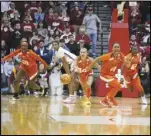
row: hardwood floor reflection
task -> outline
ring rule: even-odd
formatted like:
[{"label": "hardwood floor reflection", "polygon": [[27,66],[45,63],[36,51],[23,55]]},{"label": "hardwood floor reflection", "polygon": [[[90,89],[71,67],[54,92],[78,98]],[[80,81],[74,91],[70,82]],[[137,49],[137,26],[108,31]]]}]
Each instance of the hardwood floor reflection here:
[{"label": "hardwood floor reflection", "polygon": [[[1,133],[7,135],[38,135],[59,134],[64,135],[75,134],[79,135],[90,134],[98,135],[107,134],[123,134],[127,135],[129,134],[146,135],[150,135],[150,105],[147,105],[147,107],[143,107],[139,103],[139,99],[131,98],[116,98],[120,104],[120,108],[106,108],[102,107],[99,103],[100,98],[96,97],[92,97],[92,107],[84,107],[80,104],[81,98],[78,96],[76,104],[63,104],[62,101],[63,97],[56,96],[52,97],[41,97],[37,98],[33,96],[22,96],[20,100],[13,102],[9,100],[10,96],[1,96]],[[149,104],[150,102],[149,98],[148,100]]]}]

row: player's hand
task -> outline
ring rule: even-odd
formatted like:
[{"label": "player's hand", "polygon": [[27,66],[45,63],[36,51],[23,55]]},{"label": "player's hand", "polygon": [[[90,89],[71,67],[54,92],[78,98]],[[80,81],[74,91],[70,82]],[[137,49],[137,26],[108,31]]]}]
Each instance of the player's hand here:
[{"label": "player's hand", "polygon": [[123,84],[124,83],[124,79],[122,77],[120,80],[120,84]]},{"label": "player's hand", "polygon": [[91,68],[90,67],[86,67],[86,70],[87,72],[91,70]]}]

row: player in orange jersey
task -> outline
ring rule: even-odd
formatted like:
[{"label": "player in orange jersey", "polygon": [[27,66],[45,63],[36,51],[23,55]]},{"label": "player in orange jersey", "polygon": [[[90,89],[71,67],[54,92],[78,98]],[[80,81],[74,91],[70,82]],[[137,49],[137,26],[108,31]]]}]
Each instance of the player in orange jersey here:
[{"label": "player in orange jersey", "polygon": [[145,97],[144,90],[141,84],[140,78],[138,76],[138,66],[141,62],[141,56],[138,52],[138,48],[134,46],[134,47],[131,48],[131,52],[125,57],[125,61],[123,65],[122,71],[125,79],[125,81],[129,90],[131,91],[135,88],[139,91],[141,98],[143,104],[147,104],[147,101]]},{"label": "player in orange jersey", "polygon": [[124,60],[124,56],[120,51],[120,45],[118,43],[114,43],[113,45],[112,52],[96,58],[92,63],[87,69],[88,70],[90,70],[94,65],[95,64],[100,61],[102,62],[100,73],[100,76],[101,80],[106,81],[104,82],[108,83],[109,87],[109,91],[104,99],[101,101],[100,102],[102,105],[112,107],[113,105],[117,106],[118,104],[115,99],[114,97],[115,97],[118,91],[120,91],[121,87],[120,83],[118,81],[115,77],[115,73],[118,66],[118,65],[122,64]]},{"label": "player in orange jersey", "polygon": [[38,68],[37,70],[37,65],[36,61],[39,61],[45,65],[45,67],[48,67],[47,63],[43,60],[35,53],[31,50],[28,49],[28,43],[24,41],[21,41],[21,48],[11,53],[7,56],[6,56],[1,60],[3,61],[7,61],[8,59],[18,55],[19,58],[21,59],[20,68],[16,76],[16,80],[15,78],[13,85],[15,92],[13,98],[12,96],[12,100],[15,100],[19,98],[18,95],[20,83],[21,79],[26,75],[28,76],[30,81],[29,81],[28,85],[30,90],[31,89],[42,91],[43,94],[44,92],[44,91],[43,87],[38,86],[35,82],[34,80],[37,74]]},{"label": "player in orange jersey", "polygon": [[[86,105],[90,105],[91,104],[90,100],[91,90],[91,86],[93,82],[93,76],[92,78],[93,70],[87,71],[86,72],[86,67],[87,67],[92,63],[93,59],[89,57],[88,58],[88,53],[86,48],[81,48],[80,52],[80,56],[76,58],[78,59],[75,60],[74,72],[78,73],[79,74],[78,78],[84,92],[84,103],[82,104]],[[96,66],[99,70],[100,68],[98,64],[97,63]]]}]

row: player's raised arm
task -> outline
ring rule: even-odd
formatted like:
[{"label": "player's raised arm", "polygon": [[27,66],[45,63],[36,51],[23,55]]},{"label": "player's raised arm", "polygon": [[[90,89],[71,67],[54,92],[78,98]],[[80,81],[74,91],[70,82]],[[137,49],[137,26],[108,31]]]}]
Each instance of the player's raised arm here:
[{"label": "player's raised arm", "polygon": [[94,59],[90,66],[87,68],[88,71],[92,69],[94,66],[95,65],[99,62],[104,61],[109,59],[109,55],[107,54],[105,54],[105,55],[97,57],[98,58]]},{"label": "player's raised arm", "polygon": [[16,50],[3,58],[2,57],[2,61],[6,61],[11,58],[17,55],[21,50],[22,49],[17,49],[19,50]]},{"label": "player's raised arm", "polygon": [[[94,64],[94,68],[95,66],[99,71],[101,67],[97,62]],[[94,61],[93,57],[92,59],[91,57],[92,63]]]},{"label": "player's raised arm", "polygon": [[30,53],[32,53],[32,54],[35,58],[37,60],[43,64],[44,64],[47,69],[48,65],[40,56],[39,56],[34,52],[31,50],[30,49]]}]

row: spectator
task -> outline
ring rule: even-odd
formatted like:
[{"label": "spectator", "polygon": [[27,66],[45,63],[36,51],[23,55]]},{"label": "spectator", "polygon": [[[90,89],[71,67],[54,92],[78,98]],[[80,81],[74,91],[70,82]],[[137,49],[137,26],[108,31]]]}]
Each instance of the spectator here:
[{"label": "spectator", "polygon": [[49,43],[50,41],[50,44],[53,40],[54,42],[54,38],[53,34],[54,36],[54,32],[55,31],[52,30],[48,31],[48,35],[46,35],[45,40],[45,42]]},{"label": "spectator", "polygon": [[[77,34],[75,40],[77,43],[84,44],[84,49],[85,47],[88,51],[90,48],[90,44],[91,40],[90,39],[86,33],[84,28],[82,27],[80,27],[79,32],[79,34]],[[81,47],[81,46],[80,45],[80,47]]]},{"label": "spectator", "polygon": [[35,1],[31,1],[31,3],[26,6],[26,12],[29,8],[31,11],[31,17],[34,18],[34,13],[38,11],[38,8],[41,6]]},{"label": "spectator", "polygon": [[60,24],[59,14],[55,11],[54,10],[53,18],[53,22],[55,22]]},{"label": "spectator", "polygon": [[22,25],[23,37],[27,38],[29,42],[29,38],[32,37],[32,34],[35,28],[35,25],[34,24],[30,22],[30,20],[29,16],[26,15],[24,21]]},{"label": "spectator", "polygon": [[139,6],[137,2],[136,6],[130,6],[130,18],[131,24],[133,28],[134,29],[141,21],[141,14],[139,10]]},{"label": "spectator", "polygon": [[37,31],[39,35],[43,35],[45,38],[48,33],[48,31],[45,27],[44,29],[44,25],[42,21],[40,21],[38,25]]},{"label": "spectator", "polygon": [[56,5],[55,11],[59,14],[60,14],[64,11],[62,10],[67,10],[66,3],[67,2],[58,1],[58,3]]},{"label": "spectator", "polygon": [[24,18],[21,20],[24,20],[25,16],[28,16],[30,22],[34,21],[33,20],[32,16],[31,15],[31,10],[29,8],[24,14],[22,18]]},{"label": "spectator", "polygon": [[137,46],[139,50],[139,46],[136,40],[136,36],[134,35],[132,35],[130,39],[130,46],[132,47],[133,46]]},{"label": "spectator", "polygon": [[73,26],[69,24],[69,22],[68,18],[63,18],[63,19],[59,27],[61,29],[59,30],[65,31],[65,28],[68,27],[70,28],[70,32],[72,33],[76,32],[74,31],[74,27]]},{"label": "spectator", "polygon": [[56,11],[56,6],[55,2],[51,1],[50,0],[47,10],[46,8],[46,12],[48,12],[51,7],[52,11]]},{"label": "spectator", "polygon": [[40,23],[38,22],[43,22],[44,20],[45,15],[42,11],[42,9],[43,8],[39,7],[37,12],[34,13],[34,19],[36,24]]},{"label": "spectator", "polygon": [[79,44],[76,43],[74,39],[74,37],[71,33],[71,35],[69,35],[69,41],[67,45],[67,46],[71,53],[76,54],[74,55],[79,56],[80,48]]},{"label": "spectator", "polygon": [[12,40],[11,47],[11,48],[15,49],[20,48],[20,40],[22,39],[23,35],[22,31],[21,30],[21,26],[20,22],[16,22],[14,29],[14,32],[12,32],[12,38],[11,42]]},{"label": "spectator", "polygon": [[59,18],[61,21],[64,21],[65,18],[68,22],[70,21],[70,17],[67,15],[67,11],[65,10],[63,10],[60,15]]},{"label": "spectator", "polygon": [[[59,46],[69,51],[69,48],[66,46],[64,38],[63,40],[62,38],[59,42]],[[56,40],[55,39],[55,41],[56,41]]]},{"label": "spectator", "polygon": [[88,15],[85,16],[83,20],[83,24],[84,24],[89,37],[91,39],[92,43],[92,54],[95,59],[96,55],[96,49],[97,35],[97,22],[98,22],[100,26],[99,25],[99,29],[101,32],[102,34],[101,22],[97,15],[93,14],[92,15],[93,11],[92,7],[89,7],[88,10]]},{"label": "spectator", "polygon": [[61,36],[60,39],[64,39],[66,44],[69,42],[69,35],[73,34],[70,32],[70,28],[68,26],[67,28],[66,26],[65,31]]},{"label": "spectator", "polygon": [[2,20],[8,19],[9,21],[10,19],[10,18],[7,12],[4,12],[3,15]]},{"label": "spectator", "polygon": [[36,50],[36,53],[44,60],[46,60],[44,61],[48,64],[50,64],[52,57],[52,52],[45,48],[47,47],[44,47],[44,41],[41,40],[39,43],[39,49]]},{"label": "spectator", "polygon": [[7,81],[7,86],[10,88],[8,89],[12,89],[10,87],[9,78],[14,67],[14,64],[13,59],[9,59],[8,61],[4,63],[4,71]]},{"label": "spectator", "polygon": [[35,31],[33,31],[32,35],[33,35],[30,40],[30,42],[29,42],[32,48],[34,48],[40,40],[39,35],[38,37],[38,33],[35,29]]},{"label": "spectator", "polygon": [[75,7],[79,7],[80,9],[84,9],[84,8],[86,4],[86,2],[78,1],[80,2],[71,2],[70,4],[70,8],[72,11]]},{"label": "spectator", "polygon": [[9,54],[9,50],[7,46],[5,41],[3,40],[1,40],[1,58],[2,58],[7,55]]},{"label": "spectator", "polygon": [[41,84],[39,85],[44,87],[44,92],[45,90],[44,95],[45,96],[48,89],[48,80],[49,76],[47,71],[44,65],[43,64],[39,64],[39,68],[38,71],[39,69],[38,74],[38,83]]},{"label": "spectator", "polygon": [[51,27],[49,28],[51,28],[53,21],[53,15],[54,17],[53,9],[51,7],[48,12],[48,15],[46,15],[45,20],[46,25],[49,26]]},{"label": "spectator", "polygon": [[50,30],[53,30],[53,37],[59,36],[59,38],[62,34],[62,31],[60,30],[59,25],[61,23],[56,23],[55,21],[52,25],[52,29]]},{"label": "spectator", "polygon": [[84,10],[81,9],[77,6],[76,5],[72,11],[71,9],[70,17],[71,21],[71,25],[73,25],[75,33],[76,31],[77,33],[77,31],[82,24],[83,18]]},{"label": "spectator", "polygon": [[15,3],[11,2],[10,5],[10,10],[7,11],[7,12],[10,17],[10,18],[12,21],[19,20],[20,16],[19,12],[15,9]]},{"label": "spectator", "polygon": [[147,58],[146,57],[141,68],[140,73],[139,71],[140,75],[139,73],[143,87],[144,88],[145,88],[144,92],[145,90],[145,94],[149,95],[150,93],[150,64],[149,66],[150,61],[150,57],[148,55]]},{"label": "spectator", "polygon": [[12,29],[11,24],[8,19],[5,18],[2,22],[1,27],[1,39],[6,41],[7,44],[10,44],[11,34],[11,32],[15,31]]},{"label": "spectator", "polygon": [[12,93],[16,92],[14,91],[13,82],[15,80],[17,72],[18,72],[19,66],[20,63],[16,61],[14,62],[14,66],[9,77],[9,83],[11,90]]}]

